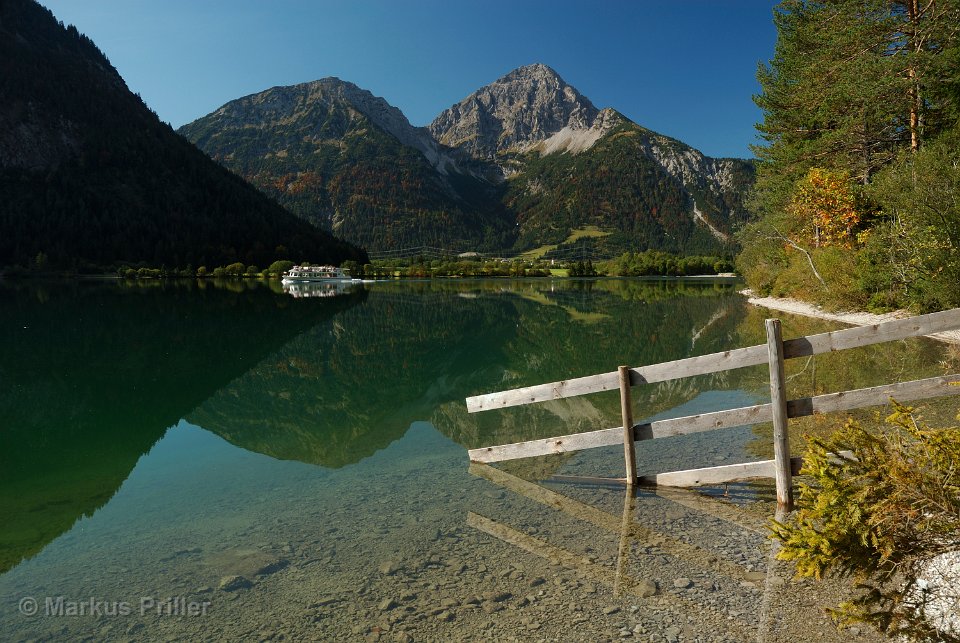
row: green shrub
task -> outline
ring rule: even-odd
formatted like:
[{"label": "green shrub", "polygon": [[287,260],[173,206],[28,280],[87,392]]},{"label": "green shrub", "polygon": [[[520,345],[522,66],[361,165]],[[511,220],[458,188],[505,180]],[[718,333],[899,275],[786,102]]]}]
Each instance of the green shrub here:
[{"label": "green shrub", "polygon": [[852,249],[835,246],[831,246],[814,250],[814,260],[821,275],[829,286],[829,290],[822,290],[818,301],[827,308],[837,310],[860,310],[867,305],[868,298],[859,287],[857,276],[857,255]]},{"label": "green shrub", "polygon": [[[801,474],[811,476],[812,484],[801,483],[797,511],[789,521],[771,523],[772,535],[782,542],[778,557],[795,562],[798,575],[821,579],[826,573],[851,578],[863,594],[831,610],[832,616],[841,625],[857,622],[870,623],[886,634],[943,640],[914,608],[914,598],[923,586],[917,583],[925,561],[958,547],[960,523],[960,428],[931,429],[909,408],[892,401],[893,413],[885,419],[889,429],[879,433],[868,430],[852,419],[829,439],[811,438]],[[841,451],[852,451],[853,457],[837,456]]]},{"label": "green shrub", "polygon": [[274,262],[267,268],[267,272],[272,276],[278,277],[282,277],[282,275],[293,267],[294,262],[286,260],[279,260]]}]

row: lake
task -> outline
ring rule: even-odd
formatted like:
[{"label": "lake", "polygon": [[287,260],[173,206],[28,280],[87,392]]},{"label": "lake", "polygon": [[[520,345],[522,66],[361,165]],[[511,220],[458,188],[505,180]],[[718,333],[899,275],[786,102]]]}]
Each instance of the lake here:
[{"label": "lake", "polygon": [[[849,632],[836,634],[817,603],[821,589],[769,575],[765,520],[771,485],[739,484],[698,493],[643,490],[627,499],[621,486],[570,482],[568,476],[623,476],[622,447],[503,463],[499,467],[469,466],[466,449],[619,425],[618,392],[470,415],[465,410],[467,396],[762,343],[764,311],[748,307],[736,284],[720,280],[454,280],[366,284],[335,296],[291,297],[274,284],[55,282],[0,284],[0,640],[566,640],[741,641],[782,626],[827,640],[848,640]],[[951,358],[939,344],[919,339],[817,358],[788,369],[793,396],[941,374]],[[763,399],[767,384],[763,366],[634,389],[636,419],[738,407]],[[737,428],[637,445],[640,474],[766,458],[771,450],[763,429]],[[785,338],[828,329],[826,323],[783,316]],[[777,602],[780,586],[790,588],[790,601]]]}]

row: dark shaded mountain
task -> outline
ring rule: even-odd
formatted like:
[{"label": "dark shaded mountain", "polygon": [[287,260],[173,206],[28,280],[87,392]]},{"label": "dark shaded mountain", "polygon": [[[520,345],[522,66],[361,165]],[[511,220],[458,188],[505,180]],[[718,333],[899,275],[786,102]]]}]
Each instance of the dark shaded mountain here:
[{"label": "dark shaded mountain", "polygon": [[746,216],[741,198],[753,179],[753,165],[746,160],[709,158],[685,144],[642,128],[612,109],[598,109],[550,68],[539,64],[519,68],[441,113],[428,128],[413,128],[397,108],[351,84],[332,78],[290,87],[278,87],[234,101],[182,128],[181,132],[216,160],[240,174],[299,215],[376,251],[423,245],[468,249],[526,249],[565,242],[574,232],[589,226],[594,234],[590,242],[610,253],[651,248],[692,253],[730,252],[730,233]]},{"label": "dark shaded mountain", "polygon": [[499,202],[501,189],[483,176],[489,169],[458,152],[436,143],[425,128],[413,128],[400,111],[369,92],[334,77],[288,87],[277,87],[227,103],[216,111],[181,128],[180,132],[219,162],[239,174],[298,215],[353,242],[376,250],[414,244],[451,246],[462,240],[465,248],[510,245],[512,221]]},{"label": "dark shaded mountain", "polygon": [[43,252],[52,266],[74,268],[143,261],[158,266],[215,265],[238,261],[263,266],[278,258],[338,263],[346,259],[364,260],[366,253],[295,217],[235,175],[225,171],[162,122],[128,88],[104,55],[73,27],[63,27],[50,12],[31,0],[2,0],[0,8],[0,265],[27,265]]}]

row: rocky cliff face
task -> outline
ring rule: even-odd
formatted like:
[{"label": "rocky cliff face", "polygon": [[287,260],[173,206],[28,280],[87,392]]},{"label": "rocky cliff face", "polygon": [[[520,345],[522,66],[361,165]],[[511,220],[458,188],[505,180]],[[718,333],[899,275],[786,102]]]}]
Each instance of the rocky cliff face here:
[{"label": "rocky cliff face", "polygon": [[464,150],[475,158],[496,161],[498,156],[507,152],[523,152],[563,131],[576,132],[594,129],[599,112],[590,101],[562,79],[555,71],[543,64],[533,64],[516,69],[493,83],[480,89],[443,112],[429,126],[429,131],[442,144]]},{"label": "rocky cliff face", "polygon": [[[742,220],[747,216],[741,201],[752,179],[753,169],[751,164],[741,159],[719,158],[709,157],[677,140],[639,128],[645,133],[641,138],[641,148],[646,155],[657,163],[660,168],[682,185],[690,197],[691,214],[697,222],[706,226],[713,236],[724,242],[730,241],[731,223]],[[736,203],[735,207],[726,209],[722,206],[710,208],[713,214],[706,214],[705,200],[721,203]]]},{"label": "rocky cliff face", "polygon": [[739,159],[717,159],[706,156],[697,150],[678,141],[647,130],[642,143],[642,150],[669,174],[685,184],[702,186],[718,192],[734,186],[734,173],[744,162]]}]

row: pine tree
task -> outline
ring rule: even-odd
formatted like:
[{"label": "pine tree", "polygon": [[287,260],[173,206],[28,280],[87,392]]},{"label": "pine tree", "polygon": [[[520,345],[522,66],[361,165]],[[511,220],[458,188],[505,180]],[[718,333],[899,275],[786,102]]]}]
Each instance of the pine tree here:
[{"label": "pine tree", "polygon": [[891,162],[901,148],[916,148],[950,126],[957,89],[956,49],[960,22],[960,3],[954,0],[932,2],[877,0],[784,0],[773,14],[779,35],[773,60],[759,68],[758,77],[763,92],[754,99],[765,115],[758,129],[766,145],[754,148],[760,161],[756,203],[768,211],[787,204],[793,184],[814,166],[846,171],[861,184],[868,184],[877,171]]},{"label": "pine tree", "polygon": [[[762,93],[754,99],[765,115],[758,129],[766,144],[754,148],[760,162],[750,206],[758,219],[746,227],[739,238],[745,250],[739,263],[752,288],[795,295],[789,283],[779,283],[781,274],[795,283],[805,273],[814,275],[822,292],[831,291],[831,276],[817,266],[818,255],[833,263],[835,276],[854,290],[870,280],[856,274],[858,256],[816,249],[820,244],[798,235],[796,219],[801,210],[811,215],[809,192],[811,176],[849,176],[847,185],[837,184],[835,192],[874,196],[874,201],[857,198],[856,211],[850,211],[851,199],[837,201],[837,210],[813,208],[820,222],[852,222],[861,226],[859,242],[869,237],[869,227],[883,225],[888,235],[893,214],[870,188],[876,176],[897,166],[913,166],[902,161],[957,127],[960,104],[960,0],[783,0],[773,13],[778,35],[774,57],[757,71]],[[833,296],[853,304],[870,298],[870,291]],[[855,246],[852,227],[844,224],[844,245]]]}]

